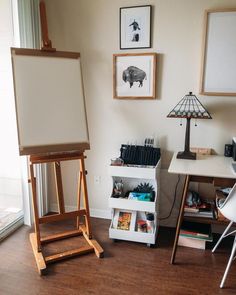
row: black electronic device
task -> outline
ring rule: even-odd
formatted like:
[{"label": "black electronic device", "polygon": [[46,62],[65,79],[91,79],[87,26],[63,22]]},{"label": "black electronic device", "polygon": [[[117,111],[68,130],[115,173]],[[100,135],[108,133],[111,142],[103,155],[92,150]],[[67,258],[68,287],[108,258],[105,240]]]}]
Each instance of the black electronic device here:
[{"label": "black electronic device", "polygon": [[236,137],[233,137],[232,142],[232,157],[235,162],[236,160]]},{"label": "black electronic device", "polygon": [[233,145],[231,144],[225,144],[224,155],[226,157],[232,157],[233,155]]},{"label": "black electronic device", "polygon": [[124,160],[124,164],[136,165],[151,166],[156,166],[160,158],[161,154],[160,148],[155,148],[151,146],[130,145],[123,144],[121,145],[120,154],[120,158]]}]

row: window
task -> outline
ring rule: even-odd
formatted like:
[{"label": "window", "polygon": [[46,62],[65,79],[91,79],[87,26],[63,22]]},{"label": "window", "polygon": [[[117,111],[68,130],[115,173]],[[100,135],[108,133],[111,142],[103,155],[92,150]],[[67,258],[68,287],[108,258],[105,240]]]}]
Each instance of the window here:
[{"label": "window", "polygon": [[0,151],[0,227],[0,239],[6,230],[9,230],[10,225],[14,224],[19,221],[23,222],[23,210],[22,188],[21,165],[21,160],[18,151],[17,132],[14,99],[14,91],[13,86],[10,47],[17,46],[16,42],[19,40],[16,28],[18,24],[13,22],[13,2],[8,0],[1,0],[0,5],[0,85],[0,134],[1,138]]}]

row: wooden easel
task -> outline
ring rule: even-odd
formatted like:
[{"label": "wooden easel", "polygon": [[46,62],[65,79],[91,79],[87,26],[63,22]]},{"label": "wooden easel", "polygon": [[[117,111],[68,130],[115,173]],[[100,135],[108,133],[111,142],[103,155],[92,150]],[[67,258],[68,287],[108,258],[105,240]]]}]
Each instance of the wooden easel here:
[{"label": "wooden easel", "polygon": [[[89,209],[87,188],[86,181],[86,173],[84,160],[85,158],[84,154],[79,152],[74,152],[72,153],[66,153],[41,156],[30,156],[30,179],[32,190],[33,203],[35,227],[35,233],[30,233],[30,240],[36,261],[39,273],[43,274],[46,269],[46,265],[53,262],[77,255],[86,254],[86,253],[95,252],[96,256],[99,258],[103,257],[103,250],[99,244],[92,237]],[[43,163],[53,163],[55,176],[59,214],[56,214],[39,217],[38,212],[36,185],[36,179],[34,175],[34,165]],[[78,200],[77,204],[78,206],[76,211],[69,212],[65,212],[64,200],[62,183],[61,168],[61,161],[79,160],[80,165],[80,169],[78,183]],[[82,234],[88,244],[87,246],[59,253],[45,257],[42,252],[42,246],[46,243],[57,241],[63,239],[74,237]],[[44,224],[59,221],[66,220],[69,219],[77,219],[75,230],[63,232],[59,234],[50,235],[46,237],[41,237],[40,230],[40,224]],[[84,209],[80,209],[81,199],[81,191],[83,194]],[[80,223],[80,217],[83,216],[85,220],[85,224]]]},{"label": "wooden easel", "polygon": [[[38,155],[30,155],[29,159],[30,177],[30,181],[32,188],[35,232],[30,234],[30,239],[37,265],[39,273],[44,274],[46,267],[49,263],[55,262],[63,259],[92,252],[95,252],[96,256],[100,258],[103,257],[103,250],[99,244],[92,237],[87,189],[85,163],[84,149],[82,147],[80,151],[67,152],[49,153]],[[59,213],[56,214],[39,217],[38,210],[37,197],[36,178],[34,174],[34,165],[44,163],[53,163],[54,169]],[[79,160],[80,168],[78,183],[77,210],[70,212],[65,212],[61,170],[61,161]],[[44,244],[81,235],[84,237],[88,245],[86,246],[48,256],[44,256],[43,252],[42,252]],[[63,232],[59,234],[55,234],[44,237],[41,237],[40,229],[40,225],[60,221],[66,220],[69,219],[75,219],[76,223],[75,230]],[[52,47],[51,41],[48,37],[48,34],[45,5],[44,1],[40,1],[40,13],[42,37],[42,46],[41,50],[55,53],[56,49]],[[84,210],[80,208],[81,202],[81,193],[83,193]],[[80,217],[83,217],[84,222],[80,222]]]}]

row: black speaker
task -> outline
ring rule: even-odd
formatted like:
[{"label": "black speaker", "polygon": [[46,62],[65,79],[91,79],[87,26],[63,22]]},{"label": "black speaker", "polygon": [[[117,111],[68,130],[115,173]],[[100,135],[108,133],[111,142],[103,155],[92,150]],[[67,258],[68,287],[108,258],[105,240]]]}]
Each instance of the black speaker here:
[{"label": "black speaker", "polygon": [[232,142],[232,157],[235,162],[236,160],[236,137],[233,137]]},{"label": "black speaker", "polygon": [[224,155],[226,157],[232,157],[233,155],[233,145],[231,144],[225,144]]}]

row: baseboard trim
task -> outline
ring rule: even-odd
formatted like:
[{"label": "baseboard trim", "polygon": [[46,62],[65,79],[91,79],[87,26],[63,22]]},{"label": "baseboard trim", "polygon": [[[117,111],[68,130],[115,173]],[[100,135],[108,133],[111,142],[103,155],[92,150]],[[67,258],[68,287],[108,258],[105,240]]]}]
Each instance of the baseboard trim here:
[{"label": "baseboard trim", "polygon": [[107,219],[111,219],[111,210],[107,210],[95,209],[91,208],[90,211],[90,215],[93,217]]},{"label": "baseboard trim", "polygon": [[[105,210],[90,208],[90,216],[93,217],[105,219],[111,219],[111,211],[109,210]],[[50,211],[53,212],[58,212],[58,205],[55,203],[51,204],[50,205]],[[77,209],[77,207],[75,206],[67,206],[66,204],[65,208],[66,212],[73,211]]]}]

